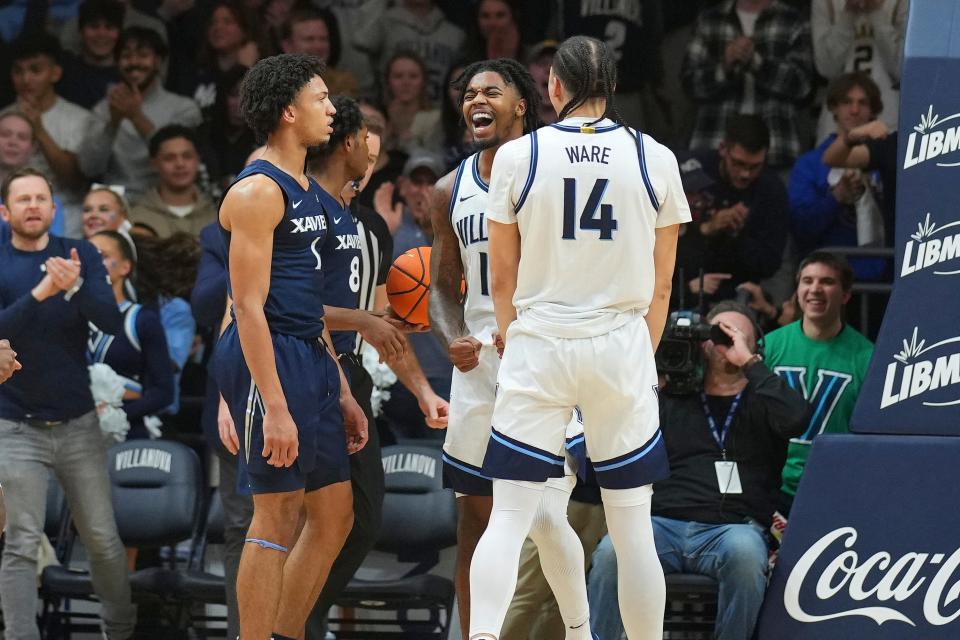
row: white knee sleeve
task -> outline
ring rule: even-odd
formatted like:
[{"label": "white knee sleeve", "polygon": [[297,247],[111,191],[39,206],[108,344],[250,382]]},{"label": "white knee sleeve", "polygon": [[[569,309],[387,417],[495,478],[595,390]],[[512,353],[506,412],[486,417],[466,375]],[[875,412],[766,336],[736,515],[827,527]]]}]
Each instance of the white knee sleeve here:
[{"label": "white knee sleeve", "polygon": [[567,513],[570,495],[576,482],[575,476],[548,480],[529,534],[537,546],[542,569],[556,599],[566,630],[565,640],[590,640],[589,609],[586,592],[585,567],[584,553],[581,542],[569,523]]},{"label": "white knee sleeve", "polygon": [[493,480],[493,506],[489,523],[475,550],[471,563],[470,580],[471,605],[470,610],[470,637],[499,637],[506,614],[516,588],[520,552],[524,541],[530,529],[544,490],[544,483]]},{"label": "white knee sleeve", "polygon": [[616,553],[618,574],[618,598],[624,626],[629,640],[661,640],[663,635],[663,619],[665,603],[665,586],[663,573],[654,542],[650,513],[651,488],[646,486],[634,489],[620,490],[602,490],[602,494],[609,533]]}]

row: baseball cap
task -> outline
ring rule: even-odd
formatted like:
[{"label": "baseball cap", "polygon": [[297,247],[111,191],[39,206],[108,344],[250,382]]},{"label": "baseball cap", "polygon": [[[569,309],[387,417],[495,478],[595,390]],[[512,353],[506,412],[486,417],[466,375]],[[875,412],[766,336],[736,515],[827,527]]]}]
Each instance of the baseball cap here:
[{"label": "baseball cap", "polygon": [[703,169],[702,161],[694,155],[688,152],[681,152],[676,155],[679,167],[684,192],[690,194],[699,192],[713,185],[716,181],[708,175]]},{"label": "baseball cap", "polygon": [[437,178],[441,177],[445,172],[445,166],[443,160],[439,155],[424,149],[413,149],[404,165],[402,173],[403,177],[409,177],[416,169],[425,168],[431,170]]}]

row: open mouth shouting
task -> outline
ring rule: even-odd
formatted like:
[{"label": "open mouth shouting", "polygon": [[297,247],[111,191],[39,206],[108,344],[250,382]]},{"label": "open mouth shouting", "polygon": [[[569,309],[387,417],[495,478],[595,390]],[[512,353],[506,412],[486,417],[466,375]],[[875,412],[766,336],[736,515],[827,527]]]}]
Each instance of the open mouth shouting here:
[{"label": "open mouth shouting", "polygon": [[473,130],[474,136],[480,138],[486,137],[494,133],[495,116],[492,111],[484,109],[476,109],[471,114],[471,123]]}]

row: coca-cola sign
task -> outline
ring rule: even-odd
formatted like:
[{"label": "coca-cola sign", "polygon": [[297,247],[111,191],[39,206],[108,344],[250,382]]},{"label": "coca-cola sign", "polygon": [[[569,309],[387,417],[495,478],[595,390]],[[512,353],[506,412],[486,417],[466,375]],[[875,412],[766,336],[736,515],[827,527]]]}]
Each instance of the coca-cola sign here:
[{"label": "coca-cola sign", "polygon": [[[867,618],[879,625],[893,621],[919,626],[906,612],[904,603],[911,599],[922,599],[923,617],[928,624],[939,627],[953,623],[960,617],[960,576],[956,575],[960,562],[960,547],[949,553],[909,552],[896,556],[886,551],[876,551],[864,557],[855,549],[859,533],[855,527],[836,528],[824,535],[806,550],[794,566],[787,579],[783,599],[784,608],[790,617],[800,622],[811,623],[856,616]],[[801,593],[812,589],[826,613],[813,613],[804,609],[800,600]],[[851,603],[862,603],[869,606],[850,606]]]},{"label": "coca-cola sign", "polygon": [[960,640],[960,516],[954,492],[960,455],[960,437],[822,434],[815,439],[786,526],[778,561],[768,588],[758,626],[758,640]]}]

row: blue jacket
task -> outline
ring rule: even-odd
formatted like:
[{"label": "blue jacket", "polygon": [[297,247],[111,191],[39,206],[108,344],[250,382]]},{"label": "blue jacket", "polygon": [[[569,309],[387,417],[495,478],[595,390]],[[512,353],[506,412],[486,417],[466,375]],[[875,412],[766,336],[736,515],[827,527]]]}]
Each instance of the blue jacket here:
[{"label": "blue jacket", "polygon": [[[803,257],[815,249],[830,246],[857,247],[856,214],[853,207],[838,202],[831,192],[828,179],[831,168],[824,164],[822,160],[824,153],[837,135],[831,134],[817,147],[799,157],[791,173],[788,190],[791,213],[792,232],[797,243],[799,255]],[[850,259],[857,280],[883,280],[888,274],[887,262],[881,259]]]}]

